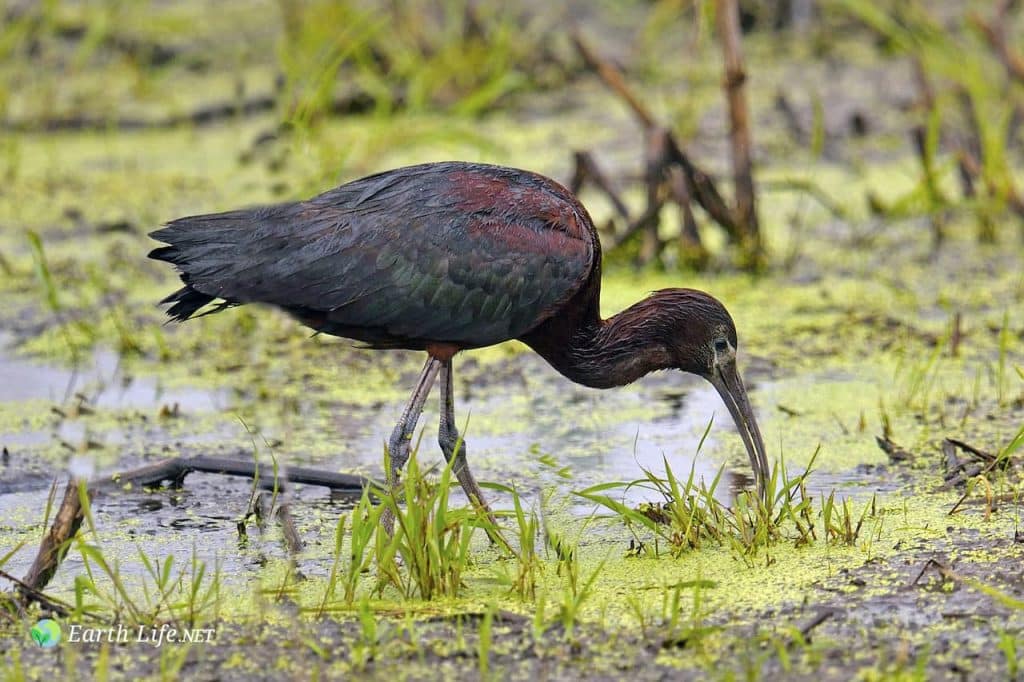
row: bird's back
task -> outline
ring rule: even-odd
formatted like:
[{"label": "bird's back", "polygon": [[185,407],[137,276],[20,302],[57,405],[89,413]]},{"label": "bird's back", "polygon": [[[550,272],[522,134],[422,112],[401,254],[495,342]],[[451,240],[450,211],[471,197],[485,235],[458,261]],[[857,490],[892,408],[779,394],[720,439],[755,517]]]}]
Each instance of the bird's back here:
[{"label": "bird's back", "polygon": [[350,182],[307,201],[174,220],[150,235],[169,245],[154,250],[149,256],[176,265],[186,286],[164,300],[174,304],[167,312],[175,319],[185,320],[216,298],[230,305],[259,302],[281,306],[317,331],[360,340],[376,347],[424,348],[438,342],[464,348],[484,346],[524,335],[559,311],[591,278],[601,254],[588,213],[562,185],[537,174],[497,166],[452,162],[402,168]]}]

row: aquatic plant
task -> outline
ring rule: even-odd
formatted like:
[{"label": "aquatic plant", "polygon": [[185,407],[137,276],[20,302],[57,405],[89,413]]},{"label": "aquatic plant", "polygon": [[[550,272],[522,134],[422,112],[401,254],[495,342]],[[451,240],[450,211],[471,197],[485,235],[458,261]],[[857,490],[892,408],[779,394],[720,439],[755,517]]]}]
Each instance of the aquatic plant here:
[{"label": "aquatic plant", "polygon": [[449,509],[449,492],[452,479],[452,460],[445,466],[438,481],[432,483],[420,470],[416,455],[417,447],[411,454],[398,495],[380,492],[381,504],[393,513],[395,520],[395,533],[391,538],[377,525],[375,555],[378,574],[377,590],[380,594],[388,586],[394,587],[408,599],[414,595],[427,600],[442,596],[456,596],[463,585],[462,578],[471,561],[469,549],[474,530],[480,526],[478,510],[471,508]]},{"label": "aquatic plant", "polygon": [[[695,465],[686,480],[679,480],[667,459],[663,457],[664,475],[644,468],[645,478],[629,482],[611,482],[590,487],[575,494],[611,511],[613,517],[620,518],[633,534],[632,552],[659,555],[659,543],[665,543],[673,555],[701,549],[706,543],[729,547],[745,564],[753,566],[756,555],[784,541],[800,547],[821,539],[852,546],[858,541],[865,519],[875,516],[875,498],[861,509],[859,517],[848,497],[837,503],[835,491],[822,498],[820,511],[812,513],[812,499],[806,492],[806,481],[817,455],[816,450],[802,473],[790,479],[783,460],[774,467],[767,502],[746,492],[739,493],[729,504],[721,502],[717,493],[724,466],[709,484],[695,479]],[[627,491],[634,486],[649,490],[661,498],[657,503],[646,503],[634,508],[607,494],[611,490]],[[771,564],[770,553],[765,558]]]},{"label": "aquatic plant", "polygon": [[507,563],[503,562],[499,565],[498,579],[523,601],[533,601],[536,597],[536,587],[539,574],[543,571],[543,564],[537,550],[537,542],[540,526],[536,511],[525,512],[522,499],[516,487],[491,483],[488,487],[506,494],[512,499],[513,511],[511,517],[515,524],[515,543],[506,547],[511,553],[515,566],[514,574],[507,571]]}]

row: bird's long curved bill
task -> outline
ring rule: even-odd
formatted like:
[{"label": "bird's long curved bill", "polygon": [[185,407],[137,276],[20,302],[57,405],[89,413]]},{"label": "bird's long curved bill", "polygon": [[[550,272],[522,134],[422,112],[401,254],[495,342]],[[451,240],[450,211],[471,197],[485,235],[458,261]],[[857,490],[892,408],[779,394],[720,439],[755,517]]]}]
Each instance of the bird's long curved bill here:
[{"label": "bird's long curved bill", "polygon": [[744,386],[734,362],[719,366],[715,374],[709,377],[709,381],[715,386],[729,410],[746,448],[755,477],[758,495],[767,501],[767,493],[771,472],[763,440]]}]

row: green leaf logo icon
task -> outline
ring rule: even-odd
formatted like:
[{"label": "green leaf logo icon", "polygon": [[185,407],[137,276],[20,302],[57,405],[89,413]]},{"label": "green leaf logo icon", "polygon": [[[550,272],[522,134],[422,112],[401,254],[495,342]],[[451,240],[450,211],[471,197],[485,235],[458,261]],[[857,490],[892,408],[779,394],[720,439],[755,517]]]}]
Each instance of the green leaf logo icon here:
[{"label": "green leaf logo icon", "polygon": [[30,633],[32,638],[40,647],[47,648],[51,648],[57,645],[61,638],[61,630],[59,625],[54,621],[50,619],[42,619],[35,624],[31,629]]}]

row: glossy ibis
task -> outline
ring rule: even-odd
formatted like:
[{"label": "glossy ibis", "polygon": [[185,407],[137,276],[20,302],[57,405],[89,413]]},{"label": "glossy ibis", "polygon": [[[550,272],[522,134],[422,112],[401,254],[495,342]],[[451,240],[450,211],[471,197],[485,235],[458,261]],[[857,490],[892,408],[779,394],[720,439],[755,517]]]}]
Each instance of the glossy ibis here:
[{"label": "glossy ibis", "polygon": [[598,236],[586,209],[560,184],[532,172],[482,164],[447,162],[405,167],[350,182],[306,201],[176,219],[150,235],[169,245],[153,250],[149,256],[175,265],[185,286],[165,298],[170,318],[185,321],[217,298],[222,302],[209,312],[247,303],[274,304],[318,332],[361,341],[372,348],[425,350],[429,357],[389,442],[390,464],[388,483],[393,488],[408,457],[412,435],[434,380],[441,375],[440,446],[468,497],[486,508],[483,496],[466,462],[466,446],[460,444],[454,416],[452,357],[459,352],[518,338],[570,380],[590,387],[607,388],[628,384],[655,370],[677,369],[704,377],[715,386],[730,411],[748,452],[760,495],[764,494],[769,468],[763,441],[736,364],[737,334],[729,313],[718,300],[698,290],[662,289],[605,321],[599,314],[601,254]]}]

